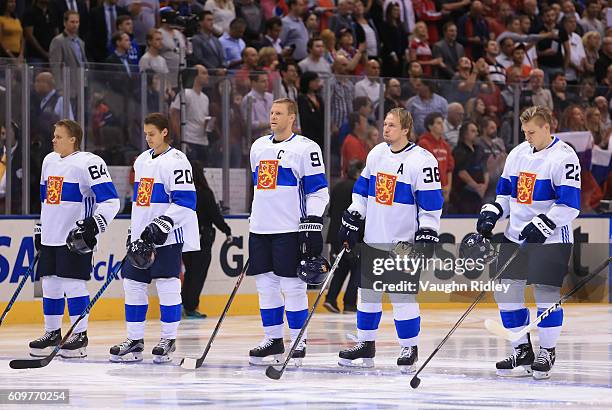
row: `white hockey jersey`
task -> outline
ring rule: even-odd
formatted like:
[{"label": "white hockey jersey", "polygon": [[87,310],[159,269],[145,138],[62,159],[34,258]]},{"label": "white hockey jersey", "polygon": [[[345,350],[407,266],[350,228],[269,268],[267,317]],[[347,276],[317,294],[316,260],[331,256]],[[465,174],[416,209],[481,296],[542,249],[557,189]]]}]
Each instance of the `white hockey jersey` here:
[{"label": "white hockey jersey", "polygon": [[254,189],[254,194],[250,219],[250,232],[262,234],[297,232],[301,217],[310,216],[322,216],[329,199],[328,186],[320,147],[313,141],[303,136],[294,134],[283,142],[273,142],[274,134],[258,138],[251,147],[250,159]]},{"label": "white hockey jersey", "polygon": [[415,233],[419,228],[429,228],[438,231],[440,226],[440,219],[443,206],[443,198],[437,160],[431,153],[415,144],[411,144],[402,151],[397,153],[392,152],[388,143],[379,143],[368,155],[365,167],[354,186],[352,197],[353,201],[348,210],[358,212],[365,220],[364,242],[368,244],[389,244],[401,241],[413,242]]},{"label": "white hockey jersey", "polygon": [[113,220],[119,210],[120,205],[117,192],[113,184],[105,163],[99,156],[91,153],[78,151],[63,158],[58,153],[52,152],[43,159],[40,184],[41,214],[41,243],[48,246],[61,246],[66,245],[66,239],[69,231],[76,227],[76,221],[98,214],[104,217],[107,225]]},{"label": "white hockey jersey", "polygon": [[502,218],[509,216],[510,220],[505,232],[506,237],[514,242],[520,242],[518,238],[524,227],[537,215],[545,214],[557,227],[545,243],[573,243],[572,221],[578,216],[580,208],[580,166],[578,158],[574,150],[564,142],[555,137],[546,149],[535,152],[528,142],[523,142],[512,150],[507,158],[503,172],[498,182],[496,202],[500,204],[504,212]]},{"label": "white hockey jersey", "polygon": [[196,212],[196,194],[193,182],[193,174],[191,166],[184,153],[171,147],[167,151],[153,158],[153,149],[148,150],[139,155],[134,164],[135,173],[131,219],[131,234],[132,240],[139,238],[144,228],[152,222],[154,218],[163,215],[170,217],[174,223],[173,228],[163,246],[179,243],[183,243],[183,252],[199,250],[199,230]]}]

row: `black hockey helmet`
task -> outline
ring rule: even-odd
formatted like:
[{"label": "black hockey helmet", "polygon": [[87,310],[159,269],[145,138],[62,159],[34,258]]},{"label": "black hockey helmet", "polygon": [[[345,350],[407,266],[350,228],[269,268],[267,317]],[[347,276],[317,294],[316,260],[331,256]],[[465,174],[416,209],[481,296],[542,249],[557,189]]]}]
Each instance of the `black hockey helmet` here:
[{"label": "black hockey helmet", "polygon": [[482,259],[487,264],[491,263],[497,259],[498,255],[497,251],[489,239],[478,233],[472,233],[464,238],[459,249],[459,254],[462,259]]},{"label": "black hockey helmet", "polygon": [[323,256],[312,256],[301,261],[296,273],[300,279],[308,284],[317,285],[323,283],[330,269],[330,264]]},{"label": "black hockey helmet", "polygon": [[156,256],[156,250],[154,245],[141,239],[139,239],[129,244],[126,257],[129,263],[136,268],[141,269],[147,269],[152,266],[155,260]]},{"label": "black hockey helmet", "polygon": [[69,250],[72,252],[84,255],[92,252],[97,244],[97,240],[95,236],[86,239],[85,230],[83,227],[76,227],[71,230],[68,235],[66,239],[66,244]]}]

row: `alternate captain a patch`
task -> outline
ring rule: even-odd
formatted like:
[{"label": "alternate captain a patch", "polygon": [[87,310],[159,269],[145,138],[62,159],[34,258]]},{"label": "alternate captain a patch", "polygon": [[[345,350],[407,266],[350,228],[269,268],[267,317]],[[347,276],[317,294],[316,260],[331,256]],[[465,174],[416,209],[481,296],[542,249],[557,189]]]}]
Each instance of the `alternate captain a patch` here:
[{"label": "alternate captain a patch", "polygon": [[136,202],[135,200],[137,206],[147,207],[150,206],[153,189],[154,183],[154,178],[141,178],[139,182],[137,193]]},{"label": "alternate captain a patch", "polygon": [[270,190],[275,190],[277,185],[278,171],[278,160],[261,160],[258,167],[257,184],[257,189]]},{"label": "alternate captain a patch", "polygon": [[60,176],[49,176],[47,180],[46,195],[46,204],[53,205],[60,205],[61,201],[62,190],[64,177]]},{"label": "alternate captain a patch", "polygon": [[537,175],[533,173],[520,172],[518,177],[517,188],[517,202],[521,204],[531,205],[533,201],[533,194]]},{"label": "alternate captain a patch", "polygon": [[391,205],[393,204],[395,189],[397,181],[397,176],[384,173],[378,171],[376,178],[376,184],[375,188],[376,198],[376,202],[383,205]]}]

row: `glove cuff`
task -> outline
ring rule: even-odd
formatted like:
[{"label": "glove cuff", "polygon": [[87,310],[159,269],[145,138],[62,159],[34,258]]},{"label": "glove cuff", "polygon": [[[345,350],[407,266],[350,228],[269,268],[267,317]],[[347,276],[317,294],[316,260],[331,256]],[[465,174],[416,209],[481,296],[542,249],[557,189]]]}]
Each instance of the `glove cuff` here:
[{"label": "glove cuff", "polygon": [[556,228],[556,224],[551,221],[545,214],[540,214],[533,218],[532,222],[541,233],[547,238],[551,236],[553,232]]},{"label": "glove cuff", "polygon": [[42,228],[40,223],[36,223],[34,229],[34,235],[41,235],[42,231]]},{"label": "glove cuff", "polygon": [[503,211],[502,206],[495,202],[492,203],[489,203],[482,206],[481,210],[481,214],[483,212],[492,212],[497,215],[498,218],[502,216],[503,215]]},{"label": "glove cuff", "polygon": [[168,216],[162,215],[162,216],[154,218],[152,222],[153,223],[158,226],[162,233],[168,234],[172,229],[174,224],[172,219]]},{"label": "glove cuff", "polygon": [[298,229],[299,232],[308,231],[322,231],[323,227],[323,218],[316,216],[307,216],[309,217],[304,217],[300,219],[300,223]]},{"label": "glove cuff", "polygon": [[107,225],[106,219],[102,215],[98,214],[92,215],[94,220],[98,231],[97,233],[101,233],[105,232]]},{"label": "glove cuff", "polygon": [[419,229],[415,234],[415,242],[426,242],[437,243],[439,242],[439,238],[437,233],[435,230],[428,228],[422,228],[424,229]]}]

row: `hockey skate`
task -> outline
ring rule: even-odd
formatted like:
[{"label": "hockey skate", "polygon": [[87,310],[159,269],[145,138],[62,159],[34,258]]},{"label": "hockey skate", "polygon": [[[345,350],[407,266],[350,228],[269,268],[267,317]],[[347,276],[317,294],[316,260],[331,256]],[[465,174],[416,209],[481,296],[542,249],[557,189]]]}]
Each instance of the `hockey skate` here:
[{"label": "hockey skate", "polygon": [[133,340],[129,338],[120,344],[111,347],[110,352],[110,361],[118,363],[123,362],[133,362],[142,361],[143,357],[142,353],[144,349],[144,339]]},{"label": "hockey skate", "polygon": [[550,373],[555,362],[555,357],[556,355],[555,348],[542,348],[541,346],[538,355],[531,366],[533,373],[533,378],[537,380],[546,379],[550,378]]},{"label": "hockey skate", "polygon": [[34,357],[45,357],[50,354],[53,350],[60,342],[62,338],[61,333],[61,329],[50,331],[46,331],[43,336],[29,343],[30,351],[30,355]]},{"label": "hockey skate", "polygon": [[418,346],[411,346],[409,347],[402,347],[400,354],[397,360],[397,365],[399,366],[401,373],[408,374],[416,372],[416,363],[418,359]]},{"label": "hockey skate", "polygon": [[169,339],[161,338],[158,344],[153,348],[152,353],[154,357],[153,362],[159,364],[168,362],[172,360],[170,356],[176,349],[176,339]]},{"label": "hockey skate", "polygon": [[496,363],[497,375],[504,377],[522,377],[532,375],[532,364],[535,358],[529,335],[527,337],[527,343],[521,344],[513,349],[514,351],[512,355],[505,359]]},{"label": "hockey skate", "polygon": [[83,330],[83,332],[72,334],[70,338],[62,345],[58,355],[63,358],[83,358],[87,356],[87,349],[88,343],[87,332]]},{"label": "hockey skate", "polygon": [[375,347],[375,341],[359,341],[357,344],[350,348],[339,352],[339,358],[338,365],[346,367],[355,367],[370,368],[374,367]]},{"label": "hockey skate", "polygon": [[[259,345],[249,351],[249,363],[252,365],[266,365],[264,366],[280,364],[283,360],[281,355],[285,352],[283,339],[281,338],[270,339],[266,338],[261,341]],[[271,361],[265,359],[270,356],[273,356]]]},{"label": "hockey skate", "polygon": [[306,340],[301,340],[296,347],[292,355],[292,360],[296,367],[298,367],[302,366],[302,362],[306,354]]}]

